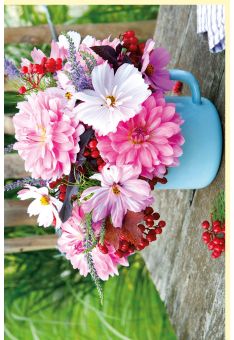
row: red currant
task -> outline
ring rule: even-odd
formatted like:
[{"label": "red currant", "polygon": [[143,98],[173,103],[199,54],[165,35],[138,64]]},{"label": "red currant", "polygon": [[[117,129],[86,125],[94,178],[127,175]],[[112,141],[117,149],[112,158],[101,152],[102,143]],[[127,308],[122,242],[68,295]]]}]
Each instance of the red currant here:
[{"label": "red currant", "polygon": [[203,229],[209,229],[210,225],[208,221],[206,220],[202,222],[202,225]]}]

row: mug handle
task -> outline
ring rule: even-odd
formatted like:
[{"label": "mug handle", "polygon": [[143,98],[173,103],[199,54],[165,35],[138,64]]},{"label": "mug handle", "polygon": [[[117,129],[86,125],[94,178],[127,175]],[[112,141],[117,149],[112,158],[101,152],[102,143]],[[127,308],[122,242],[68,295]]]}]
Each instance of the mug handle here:
[{"label": "mug handle", "polygon": [[175,69],[171,69],[173,70],[169,70],[171,80],[177,80],[185,83],[189,86],[192,96],[192,102],[197,105],[201,105],[201,99],[200,88],[197,80],[192,73],[183,70]]}]

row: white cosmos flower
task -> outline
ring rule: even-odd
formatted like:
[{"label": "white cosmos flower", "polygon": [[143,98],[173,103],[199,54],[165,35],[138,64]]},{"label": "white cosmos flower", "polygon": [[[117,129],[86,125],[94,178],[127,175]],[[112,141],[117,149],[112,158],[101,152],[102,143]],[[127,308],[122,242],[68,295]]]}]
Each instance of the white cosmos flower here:
[{"label": "white cosmos flower", "polygon": [[148,98],[151,93],[140,72],[132,65],[125,63],[119,67],[114,75],[114,71],[107,62],[102,64],[95,67],[94,68],[91,75],[94,90],[84,90],[78,93],[78,99],[84,102],[80,104],[74,110],[78,116],[77,118],[84,123],[92,126],[99,135],[106,135],[111,132],[115,132],[120,121],[127,121],[141,111],[141,104]]},{"label": "white cosmos flower", "polygon": [[58,83],[61,88],[65,91],[64,94],[68,102],[67,103],[67,107],[71,110],[73,110],[74,107],[78,98],[77,92],[74,85],[73,86],[72,82],[66,74],[62,71],[58,71],[57,74]]},{"label": "white cosmos flower", "polygon": [[24,185],[26,187],[18,192],[18,199],[24,200],[33,198],[34,199],[30,204],[27,211],[30,216],[34,215],[38,215],[37,223],[41,226],[48,227],[52,225],[54,217],[56,221],[56,228],[60,228],[61,222],[58,212],[59,212],[62,206],[62,202],[55,198],[49,195],[48,187],[43,187],[39,188],[29,185]]}]

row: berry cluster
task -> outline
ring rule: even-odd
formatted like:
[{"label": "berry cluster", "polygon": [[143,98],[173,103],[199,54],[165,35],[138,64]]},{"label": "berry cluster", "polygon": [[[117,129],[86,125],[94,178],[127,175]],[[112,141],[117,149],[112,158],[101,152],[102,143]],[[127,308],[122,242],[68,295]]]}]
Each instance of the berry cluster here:
[{"label": "berry cluster", "polygon": [[43,57],[40,64],[32,64],[32,63],[28,66],[23,66],[21,69],[21,73],[24,74],[24,80],[29,84],[29,88],[28,89],[24,86],[20,87],[18,91],[21,95],[28,91],[34,89],[38,88],[41,80],[46,73],[53,73],[57,71],[62,69],[62,59],[60,58],[56,58],[58,59]]},{"label": "berry cluster", "polygon": [[85,149],[83,154],[85,158],[94,159],[96,162],[97,168],[99,172],[101,172],[106,163],[105,162],[101,157],[100,154],[99,150],[97,148],[98,141],[94,138],[92,139],[91,139]]},{"label": "berry cluster", "polygon": [[172,90],[173,93],[177,95],[181,95],[183,87],[183,83],[179,81],[177,81],[174,86]]},{"label": "berry cluster", "polygon": [[140,176],[139,178],[148,182],[150,186],[151,190],[154,190],[154,188],[157,183],[166,184],[167,182],[167,181],[166,177],[161,178],[156,176],[154,178],[150,179],[148,179],[144,177]]},{"label": "berry cluster", "polygon": [[138,227],[142,233],[143,237],[140,244],[138,245],[137,250],[141,250],[145,248],[145,247],[149,245],[149,243],[154,241],[158,238],[155,236],[162,233],[162,228],[166,227],[166,222],[163,220],[157,221],[160,219],[160,215],[158,212],[154,212],[153,208],[151,207],[147,207],[144,212],[144,219],[145,225],[143,224],[139,224]]},{"label": "berry cluster", "polygon": [[123,35],[123,45],[129,52],[136,53],[136,52],[141,54],[142,55],[144,50],[145,44],[146,43],[139,43],[139,41],[137,37],[135,36],[135,32],[132,30],[128,30],[130,31],[126,31]]},{"label": "berry cluster", "polygon": [[207,244],[209,250],[212,250],[211,258],[218,258],[225,250],[225,223],[220,223],[222,222],[218,220],[212,221],[212,217],[211,219],[211,224],[210,222],[206,220],[202,222],[202,228],[206,230],[202,234],[203,243]]},{"label": "berry cluster", "polygon": [[63,202],[65,198],[66,195],[67,185],[65,184],[68,180],[68,176],[64,176],[54,181],[49,183],[49,187],[52,189],[57,189],[58,199]]}]

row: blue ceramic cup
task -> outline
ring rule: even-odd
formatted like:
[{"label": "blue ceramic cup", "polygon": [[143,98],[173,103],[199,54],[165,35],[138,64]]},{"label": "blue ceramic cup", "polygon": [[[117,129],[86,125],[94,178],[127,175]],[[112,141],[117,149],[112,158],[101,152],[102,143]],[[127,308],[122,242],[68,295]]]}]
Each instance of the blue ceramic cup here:
[{"label": "blue ceramic cup", "polygon": [[181,70],[170,70],[170,78],[173,80],[178,80],[189,85],[191,92],[191,97],[175,96],[167,96],[165,101],[175,103],[176,107],[176,111],[180,114],[184,121],[184,123],[181,127],[185,142],[182,147],[183,151],[183,155],[179,159],[181,164],[177,167],[169,168],[167,178],[168,182],[164,185],[160,184],[156,185],[155,189],[199,189],[208,186],[215,178],[220,165],[222,154],[222,129],[219,115],[214,105],[208,99],[201,97],[200,92],[199,85],[196,79],[191,73]]}]

